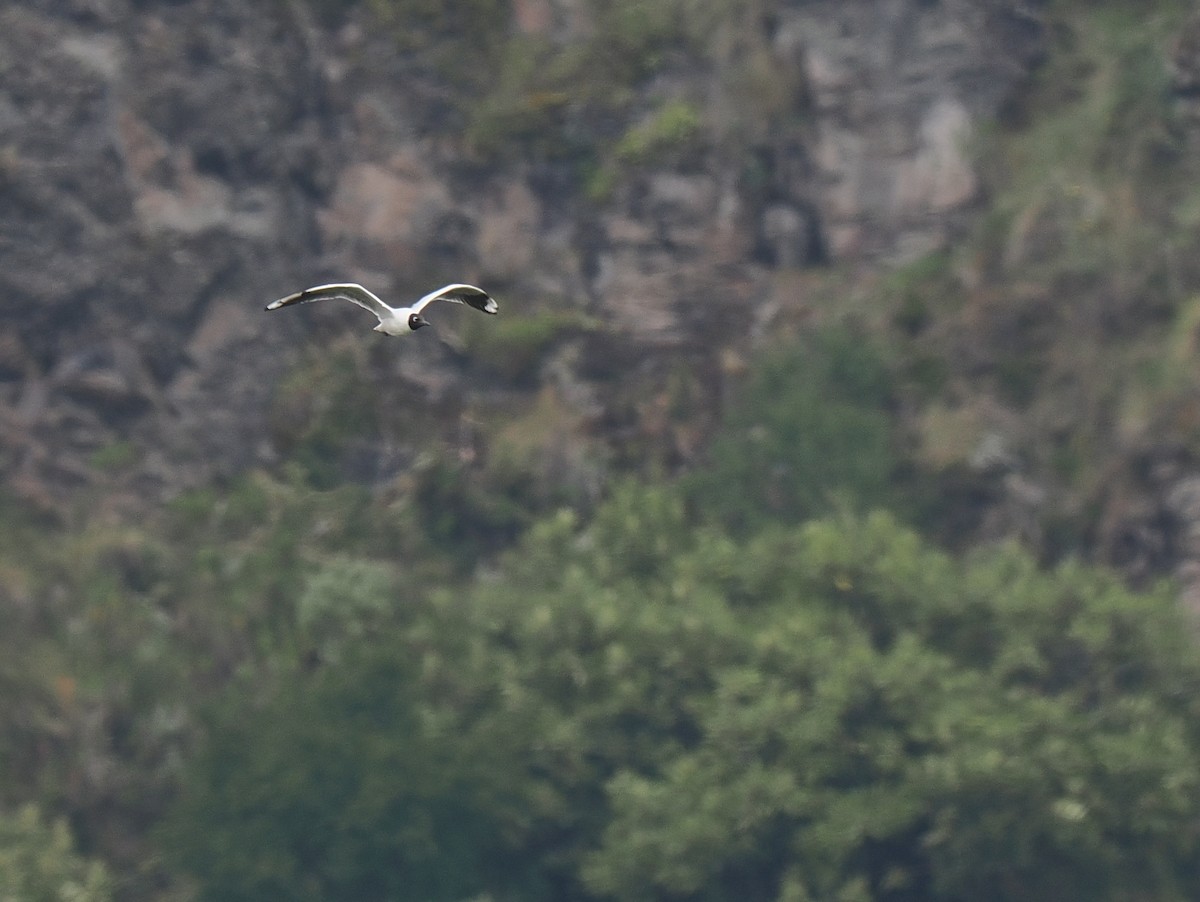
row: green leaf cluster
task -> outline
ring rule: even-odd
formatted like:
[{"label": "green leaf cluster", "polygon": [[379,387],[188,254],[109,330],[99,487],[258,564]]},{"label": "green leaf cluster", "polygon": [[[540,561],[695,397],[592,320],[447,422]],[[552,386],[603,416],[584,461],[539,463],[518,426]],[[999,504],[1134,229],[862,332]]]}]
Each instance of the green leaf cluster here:
[{"label": "green leaf cluster", "polygon": [[567,511],[538,523],[495,576],[466,589],[407,599],[394,630],[373,635],[372,650],[315,670],[248,711],[235,696],[212,726],[212,742],[188,778],[172,841],[175,853],[199,876],[209,898],[253,898],[264,892],[300,898],[361,891],[401,893],[410,885],[430,899],[485,892],[495,898],[744,899],[912,899],[1188,898],[1200,890],[1194,811],[1200,810],[1200,660],[1168,590],[1134,594],[1106,573],[1075,565],[1046,573],[1016,548],[1000,548],[960,561],[931,548],[885,513],[771,526],[741,540],[693,522],[685,499],[673,488],[631,484],[621,487],[586,525]]},{"label": "green leaf cluster", "polygon": [[889,370],[880,352],[868,338],[849,326],[833,326],[814,332],[799,341],[766,351],[756,362],[746,382],[729,401],[719,432],[711,444],[709,465],[687,480],[697,505],[734,530],[755,529],[771,518],[795,522],[828,512],[843,503],[861,509],[897,502],[891,487],[900,464],[890,407],[894,404]]},{"label": "green leaf cluster", "polygon": [[249,712],[234,706],[215,709],[207,726],[211,739],[191,767],[191,778],[159,840],[176,861],[199,876],[199,899],[238,902],[271,898],[305,900],[396,898],[457,900],[504,881],[506,866],[504,837],[490,808],[500,806],[502,790],[489,779],[492,768],[503,767],[502,749],[476,745],[473,738],[457,736],[425,720],[419,698],[419,662],[370,651],[347,651],[346,661],[296,679]]},{"label": "green leaf cluster", "polygon": [[485,158],[534,160],[570,164],[580,176],[590,174],[594,197],[605,193],[598,185],[612,183],[620,170],[691,158],[710,144],[714,126],[695,99],[643,89],[654,77],[685,67],[707,69],[713,36],[742,30],[742,11],[717,0],[663,0],[654,4],[638,0],[587,0],[575,11],[588,25],[568,41],[549,35],[512,35],[504,45],[495,76],[469,107],[466,131],[472,146]]},{"label": "green leaf cluster", "polygon": [[[352,9],[364,7],[376,18],[376,25],[392,36],[398,49],[416,60],[418,64],[432,69],[464,87],[477,86],[486,73],[493,54],[506,36],[511,16],[511,0],[305,0],[326,27],[335,27]],[[463,66],[463,59],[473,60],[473,65]]]},{"label": "green leaf cluster", "polygon": [[685,151],[689,144],[695,141],[703,126],[701,114],[694,105],[682,100],[666,102],[647,119],[630,127],[618,142],[614,150],[617,160],[626,164],[644,164],[662,161]]},{"label": "green leaf cluster", "polygon": [[84,858],[76,852],[71,834],[64,820],[47,823],[36,805],[29,804],[12,814],[0,814],[0,899],[16,902],[109,902],[113,897],[110,879],[102,863]]}]

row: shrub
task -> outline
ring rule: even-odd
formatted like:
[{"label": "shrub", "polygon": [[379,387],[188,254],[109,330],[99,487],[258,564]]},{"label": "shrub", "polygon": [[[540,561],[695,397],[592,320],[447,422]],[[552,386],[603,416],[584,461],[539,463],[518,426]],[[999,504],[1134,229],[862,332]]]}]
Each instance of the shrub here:
[{"label": "shrub", "polygon": [[24,902],[108,902],[112,897],[111,882],[102,863],[85,859],[76,852],[69,828],[63,819],[47,824],[37,806],[29,805],[12,814],[0,816],[0,899]]},{"label": "shrub", "polygon": [[860,510],[889,502],[889,483],[897,463],[891,433],[889,372],[870,343],[847,328],[835,327],[812,335],[797,344],[765,353],[745,383],[734,395],[720,431],[711,446],[709,465],[687,481],[692,499],[700,510],[740,532],[771,518],[794,522],[826,512],[842,502]]}]

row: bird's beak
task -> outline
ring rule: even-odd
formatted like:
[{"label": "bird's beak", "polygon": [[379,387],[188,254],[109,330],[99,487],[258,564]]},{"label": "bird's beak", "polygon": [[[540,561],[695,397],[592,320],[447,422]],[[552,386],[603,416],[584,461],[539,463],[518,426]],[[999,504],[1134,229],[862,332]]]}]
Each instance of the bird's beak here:
[{"label": "bird's beak", "polygon": [[422,316],[418,314],[416,322],[419,327],[429,326],[432,324]]}]

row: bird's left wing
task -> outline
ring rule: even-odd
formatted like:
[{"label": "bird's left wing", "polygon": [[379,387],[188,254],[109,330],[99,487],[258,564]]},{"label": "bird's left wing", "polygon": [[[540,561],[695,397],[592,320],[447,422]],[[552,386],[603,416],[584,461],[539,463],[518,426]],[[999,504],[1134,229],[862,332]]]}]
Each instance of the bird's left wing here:
[{"label": "bird's left wing", "polygon": [[269,311],[288,306],[329,299],[342,299],[350,301],[370,311],[382,320],[386,316],[391,313],[391,309],[374,294],[359,284],[351,283],[340,283],[312,287],[272,302],[265,307]]},{"label": "bird's left wing", "polygon": [[412,306],[413,311],[420,313],[428,304],[439,300],[465,304],[476,309],[488,314],[498,314],[498,306],[496,302],[488,293],[477,287],[468,284],[454,283],[438,289],[424,296]]}]

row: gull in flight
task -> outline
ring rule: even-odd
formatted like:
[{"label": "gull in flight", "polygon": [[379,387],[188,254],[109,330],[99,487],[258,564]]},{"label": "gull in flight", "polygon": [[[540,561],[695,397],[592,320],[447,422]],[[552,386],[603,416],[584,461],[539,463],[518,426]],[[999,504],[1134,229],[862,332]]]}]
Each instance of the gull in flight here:
[{"label": "gull in flight", "polygon": [[359,284],[344,283],[315,286],[272,302],[264,308],[269,311],[288,306],[329,299],[341,299],[350,301],[374,313],[380,322],[373,329],[388,335],[404,335],[431,324],[421,315],[424,308],[434,301],[445,301],[464,304],[488,314],[498,314],[498,304],[485,291],[472,285],[457,283],[447,285],[426,295],[410,306],[394,308],[386,304],[377,296]]}]

